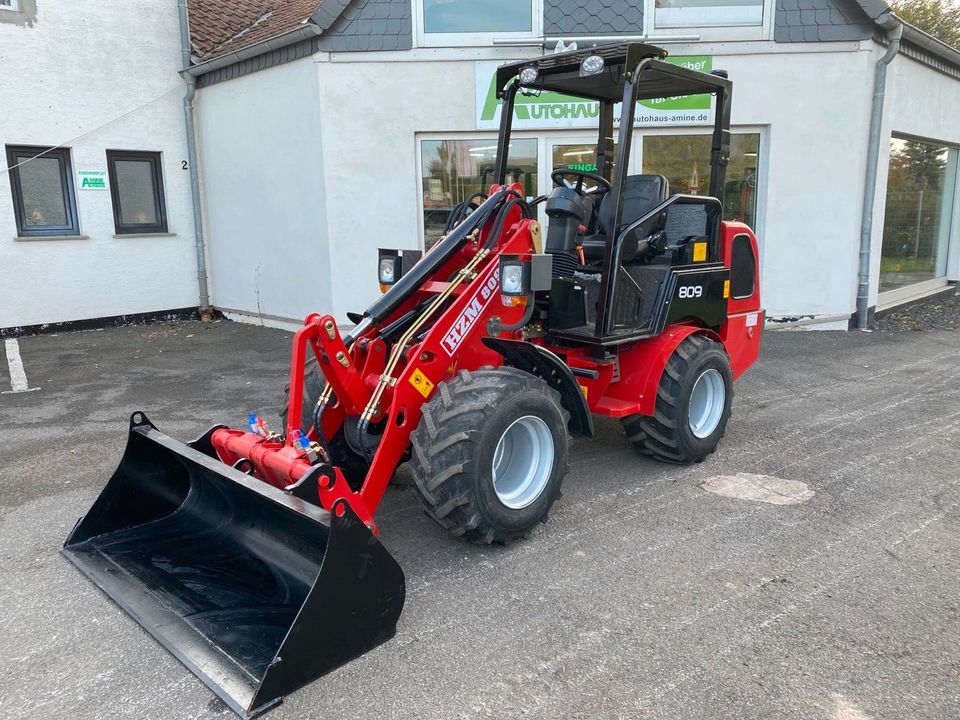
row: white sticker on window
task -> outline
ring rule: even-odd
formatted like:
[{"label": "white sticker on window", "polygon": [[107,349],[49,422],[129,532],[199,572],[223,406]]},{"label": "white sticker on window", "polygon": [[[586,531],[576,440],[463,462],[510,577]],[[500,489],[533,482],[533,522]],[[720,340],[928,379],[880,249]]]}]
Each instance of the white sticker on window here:
[{"label": "white sticker on window", "polygon": [[752,313],[746,316],[746,320],[746,324],[745,322],[746,327],[753,327],[757,325],[758,321],[758,313]]}]

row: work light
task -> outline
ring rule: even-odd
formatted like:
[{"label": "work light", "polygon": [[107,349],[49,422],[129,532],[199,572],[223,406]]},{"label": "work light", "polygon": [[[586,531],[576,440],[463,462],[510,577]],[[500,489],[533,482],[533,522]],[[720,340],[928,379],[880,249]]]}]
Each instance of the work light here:
[{"label": "work light", "polygon": [[391,285],[395,283],[398,278],[400,257],[396,256],[380,257],[378,271],[379,279],[379,283],[383,285]]},{"label": "work light", "polygon": [[530,292],[530,263],[523,261],[519,255],[503,255],[500,261],[500,288],[503,301],[505,305],[513,305],[518,304],[518,298],[525,298]]},{"label": "work light", "polygon": [[527,66],[522,69],[519,74],[519,78],[522,85],[529,85],[535,83],[539,76],[539,69],[535,66]]},{"label": "work light", "polygon": [[588,76],[598,74],[604,69],[605,63],[604,58],[599,55],[590,55],[581,62],[580,69],[580,76]]},{"label": "work light", "polygon": [[501,272],[501,290],[504,295],[519,295],[523,294],[523,265],[519,263],[515,264],[503,264]]}]

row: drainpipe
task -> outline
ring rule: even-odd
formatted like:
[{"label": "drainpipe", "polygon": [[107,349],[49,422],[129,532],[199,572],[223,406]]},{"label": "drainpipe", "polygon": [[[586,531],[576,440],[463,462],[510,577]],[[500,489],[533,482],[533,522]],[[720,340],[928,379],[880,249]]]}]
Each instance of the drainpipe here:
[{"label": "drainpipe", "polygon": [[867,329],[869,308],[869,290],[873,220],[882,124],[885,95],[887,68],[899,51],[904,26],[893,14],[887,13],[876,21],[887,33],[888,47],[886,52],[876,65],[875,70],[873,102],[869,134],[865,186],[862,211],[860,244],[856,327],[861,330]]},{"label": "drainpipe", "polygon": [[[202,321],[209,322],[213,320],[213,309],[210,304],[207,268],[206,267],[205,244],[198,167],[193,101],[196,93],[196,77],[188,73],[182,73],[186,83],[186,91],[183,102],[186,131],[188,158],[194,216],[194,227],[199,293],[199,313]],[[185,70],[191,67],[191,48],[186,0],[179,0],[179,12],[182,65]]]}]

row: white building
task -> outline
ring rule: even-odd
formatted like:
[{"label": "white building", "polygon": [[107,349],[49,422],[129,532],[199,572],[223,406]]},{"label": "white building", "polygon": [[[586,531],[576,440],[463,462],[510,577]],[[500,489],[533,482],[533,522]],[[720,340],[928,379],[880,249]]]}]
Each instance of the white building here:
[{"label": "white building", "polygon": [[[673,60],[706,70],[725,69],[733,81],[733,155],[727,176],[726,213],[750,222],[761,239],[765,304],[771,318],[811,318],[823,327],[846,327],[857,308],[859,280],[871,311],[942,289],[960,277],[960,121],[960,53],[895,19],[883,0],[363,0],[189,0],[192,62],[184,75],[197,81],[198,167],[191,168],[182,105],[185,86],[176,2],[91,3],[56,0],[0,0],[0,54],[5,80],[0,86],[0,143],[9,171],[0,170],[0,329],[192,308],[203,302],[203,259],[210,266],[210,301],[227,315],[278,324],[298,324],[308,312],[363,310],[375,296],[377,247],[420,248],[435,239],[451,205],[489,186],[498,111],[491,83],[497,64],[552,52],[559,41],[580,45],[640,38],[668,49]],[[510,164],[532,196],[550,191],[549,173],[559,165],[590,166],[594,139],[590,104],[539,96],[519,104]],[[675,192],[706,192],[710,98],[639,106],[631,171],[665,173]],[[206,245],[195,234],[190,169],[201,175]],[[883,91],[882,122],[871,136],[876,89]],[[861,236],[868,266],[861,275]]]},{"label": "white building", "polygon": [[197,307],[199,302],[193,210],[182,105],[185,85],[178,72],[182,65],[177,5],[169,0],[93,3],[70,0],[0,0],[0,109],[0,328],[12,328]]},{"label": "white building", "polygon": [[[727,178],[727,215],[752,223],[762,243],[765,303],[772,318],[813,317],[825,327],[846,327],[856,309],[875,73],[891,39],[903,38],[887,74],[874,194],[868,284],[871,310],[943,288],[960,275],[960,203],[957,199],[957,151],[960,141],[960,53],[895,20],[882,0],[495,0],[367,0],[288,3],[282,17],[270,10],[275,3],[203,0],[191,18],[199,92],[199,127],[214,298],[218,309],[275,322],[297,322],[310,311],[331,309],[339,316],[366,307],[376,292],[374,272],[377,247],[419,247],[435,238],[451,205],[488,186],[498,109],[491,93],[494,68],[505,61],[551,53],[559,40],[580,45],[640,37],[669,49],[672,59],[706,69],[723,68],[733,81],[733,155]],[[632,170],[667,174],[674,192],[703,192],[707,188],[709,97],[641,107]],[[511,160],[532,196],[550,191],[549,172],[560,165],[590,165],[593,146],[589,106],[541,96],[519,106]]]}]

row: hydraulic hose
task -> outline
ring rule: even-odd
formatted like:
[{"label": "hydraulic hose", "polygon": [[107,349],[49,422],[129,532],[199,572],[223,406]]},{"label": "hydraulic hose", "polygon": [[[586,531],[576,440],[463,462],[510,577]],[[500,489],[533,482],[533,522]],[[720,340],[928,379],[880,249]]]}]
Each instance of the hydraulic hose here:
[{"label": "hydraulic hose", "polygon": [[[533,215],[529,205],[518,196],[514,199],[506,202],[500,209],[497,215],[492,229],[483,247],[489,251],[499,239],[503,231],[508,216],[513,207],[521,207],[522,217],[530,219]],[[512,195],[517,193],[511,191]]]}]

